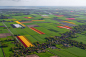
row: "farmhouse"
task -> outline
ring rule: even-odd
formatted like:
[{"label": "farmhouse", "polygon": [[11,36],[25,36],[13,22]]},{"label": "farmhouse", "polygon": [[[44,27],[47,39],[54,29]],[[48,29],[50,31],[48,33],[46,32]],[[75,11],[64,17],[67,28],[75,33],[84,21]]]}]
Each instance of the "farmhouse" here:
[{"label": "farmhouse", "polygon": [[19,24],[12,24],[17,28],[23,27]]}]

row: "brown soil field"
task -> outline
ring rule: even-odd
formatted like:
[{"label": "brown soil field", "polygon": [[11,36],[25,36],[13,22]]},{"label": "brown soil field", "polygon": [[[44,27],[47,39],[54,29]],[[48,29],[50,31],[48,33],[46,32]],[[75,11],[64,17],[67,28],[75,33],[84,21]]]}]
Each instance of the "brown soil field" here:
[{"label": "brown soil field", "polygon": [[11,35],[10,33],[2,33],[4,34],[0,34],[0,38],[4,38],[8,36],[12,36]]}]

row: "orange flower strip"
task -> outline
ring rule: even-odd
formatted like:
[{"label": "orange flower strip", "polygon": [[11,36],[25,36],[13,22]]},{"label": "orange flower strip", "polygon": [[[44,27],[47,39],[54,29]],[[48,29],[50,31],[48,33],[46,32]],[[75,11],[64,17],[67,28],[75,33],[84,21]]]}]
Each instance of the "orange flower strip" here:
[{"label": "orange flower strip", "polygon": [[60,28],[72,29],[71,27],[67,26],[56,26]]},{"label": "orange flower strip", "polygon": [[34,17],[25,17],[23,18],[31,19]]},{"label": "orange flower strip", "polygon": [[76,24],[75,23],[67,21],[61,21],[64,22],[72,24]]},{"label": "orange flower strip", "polygon": [[31,20],[34,21],[46,21],[44,20]]},{"label": "orange flower strip", "polygon": [[14,21],[19,24],[20,24],[25,27],[27,25],[25,25],[18,21]]},{"label": "orange flower strip", "polygon": [[31,29],[40,34],[46,34],[38,30],[33,27],[28,27]]},{"label": "orange flower strip", "polygon": [[63,28],[65,27],[59,26],[56,27]]},{"label": "orange flower strip", "polygon": [[17,37],[25,47],[30,47],[31,46],[32,47],[33,46],[31,42],[26,39],[26,37],[22,36],[17,36]]}]

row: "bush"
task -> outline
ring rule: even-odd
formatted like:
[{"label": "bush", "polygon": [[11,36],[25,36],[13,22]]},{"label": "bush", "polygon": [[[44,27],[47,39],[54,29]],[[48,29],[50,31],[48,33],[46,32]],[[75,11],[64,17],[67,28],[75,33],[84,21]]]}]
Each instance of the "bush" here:
[{"label": "bush", "polygon": [[8,44],[6,44],[2,43],[1,46],[4,47],[8,47]]}]

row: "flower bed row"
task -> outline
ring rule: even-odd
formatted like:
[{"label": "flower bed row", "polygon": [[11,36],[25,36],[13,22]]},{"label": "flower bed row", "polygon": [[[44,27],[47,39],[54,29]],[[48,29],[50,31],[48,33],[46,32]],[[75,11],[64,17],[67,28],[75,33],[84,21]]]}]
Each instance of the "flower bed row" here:
[{"label": "flower bed row", "polygon": [[31,29],[40,34],[46,34],[38,30],[33,27],[28,27]]},{"label": "flower bed row", "polygon": [[32,17],[31,17],[25,17],[23,18],[32,19]]},{"label": "flower bed row", "polygon": [[34,21],[46,21],[44,20],[31,20]]},{"label": "flower bed row", "polygon": [[56,26],[60,28],[72,29],[71,27],[67,26]]},{"label": "flower bed row", "polygon": [[25,27],[27,25],[25,25],[18,21],[14,21],[19,24],[20,24]]},{"label": "flower bed row", "polygon": [[61,21],[64,22],[72,24],[76,24],[75,23],[67,21]]},{"label": "flower bed row", "polygon": [[65,18],[68,20],[77,20],[74,18]]},{"label": "flower bed row", "polygon": [[27,40],[24,36],[17,36],[17,37],[25,47],[28,47],[33,46],[31,42]]}]

